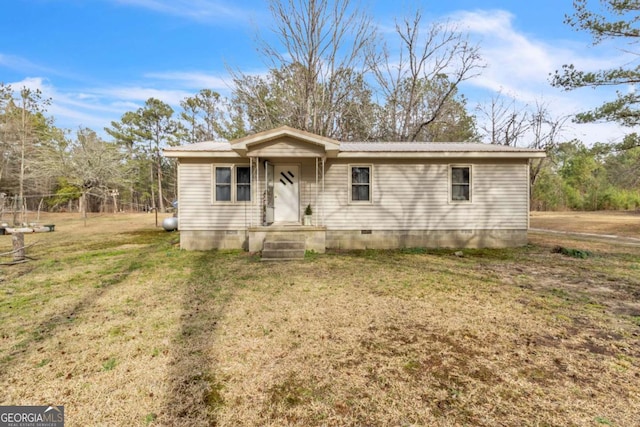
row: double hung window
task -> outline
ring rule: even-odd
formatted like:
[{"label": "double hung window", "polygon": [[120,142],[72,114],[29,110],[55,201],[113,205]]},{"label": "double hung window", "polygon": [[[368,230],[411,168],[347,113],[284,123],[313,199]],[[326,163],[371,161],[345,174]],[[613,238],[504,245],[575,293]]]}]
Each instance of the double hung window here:
[{"label": "double hung window", "polygon": [[372,167],[369,165],[364,166],[360,165],[350,166],[350,200],[353,202],[371,202],[372,198]]},{"label": "double hung window", "polygon": [[471,166],[450,166],[451,200],[453,202],[471,202]]},{"label": "double hung window", "polygon": [[236,200],[245,202],[251,200],[251,171],[249,167],[244,167],[236,166]]},{"label": "double hung window", "polygon": [[251,201],[251,171],[249,166],[214,166],[214,202],[246,202]]}]

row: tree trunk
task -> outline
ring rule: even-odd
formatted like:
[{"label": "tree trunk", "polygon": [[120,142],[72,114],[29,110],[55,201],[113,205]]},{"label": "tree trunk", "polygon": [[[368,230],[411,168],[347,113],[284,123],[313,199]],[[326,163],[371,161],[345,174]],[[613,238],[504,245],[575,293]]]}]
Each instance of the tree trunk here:
[{"label": "tree trunk", "polygon": [[154,187],[155,187],[154,180],[155,178],[153,168],[154,167],[153,163],[150,163],[150,176],[151,182],[150,180],[151,192],[151,204],[152,204],[151,208],[156,208],[156,203]]},{"label": "tree trunk", "polygon": [[21,213],[21,222],[25,222],[26,211],[21,207],[24,202],[24,187],[25,165],[26,137],[26,102],[23,96],[22,104],[21,119],[22,128],[21,129],[21,143],[20,160],[19,183],[19,206]]},{"label": "tree trunk", "polygon": [[38,205],[37,216],[36,221],[40,221],[40,214],[43,204],[44,200],[42,197]]},{"label": "tree trunk", "polygon": [[159,200],[158,208],[161,212],[165,212],[164,203],[164,199],[162,183],[163,176],[162,171],[162,166],[160,156],[158,152],[156,163],[157,170],[158,192],[158,202]]},{"label": "tree trunk", "polygon": [[79,214],[80,212],[82,217],[86,217],[86,193],[84,192],[82,192],[79,201]]},{"label": "tree trunk", "polygon": [[26,256],[25,252],[24,235],[23,233],[12,233],[12,243],[14,252],[13,259],[14,262],[20,262],[25,260]]}]

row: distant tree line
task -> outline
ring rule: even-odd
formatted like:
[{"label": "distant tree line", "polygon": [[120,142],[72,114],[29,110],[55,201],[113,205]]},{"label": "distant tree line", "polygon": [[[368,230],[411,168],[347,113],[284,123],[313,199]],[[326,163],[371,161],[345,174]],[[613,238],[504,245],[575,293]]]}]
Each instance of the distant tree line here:
[{"label": "distant tree line", "polygon": [[[45,114],[50,101],[37,91],[0,84],[0,200],[3,212],[12,212],[16,220],[25,209],[81,211],[167,210],[176,196],[176,163],[160,155],[163,147],[209,140],[228,140],[284,125],[344,141],[472,141],[546,149],[549,158],[531,163],[531,206],[535,209],[630,209],[640,206],[638,198],[640,157],[634,133],[621,144],[586,146],[579,141],[563,141],[562,132],[569,117],[554,117],[544,103],[519,108],[501,92],[474,111],[469,110],[465,96],[459,92],[461,83],[481,73],[483,65],[479,49],[451,22],[426,23],[420,11],[395,22],[394,36],[382,40],[370,18],[348,0],[270,0],[276,40],[259,39],[258,50],[269,69],[261,76],[230,69],[233,82],[230,98],[206,88],[181,101],[179,112],[159,99],[151,98],[137,110],[127,112],[105,129],[111,140],[103,140],[93,129],[81,128],[74,133],[57,128],[53,118]],[[603,84],[604,73],[591,76],[566,65],[563,73],[557,72],[551,83],[570,90],[585,85]],[[612,106],[607,104],[600,109],[577,116],[578,121],[611,120]],[[629,117],[635,105],[628,95],[613,103],[632,102],[619,110],[623,124],[636,124]],[[566,18],[572,24],[594,18],[576,1],[576,16]],[[619,78],[619,72],[608,77]]]},{"label": "distant tree line", "polygon": [[532,188],[532,209],[537,210],[624,210],[640,208],[640,146],[630,149],[614,144],[598,144],[588,147],[579,141],[573,140],[557,144],[548,153],[548,158],[540,172],[536,184]]}]

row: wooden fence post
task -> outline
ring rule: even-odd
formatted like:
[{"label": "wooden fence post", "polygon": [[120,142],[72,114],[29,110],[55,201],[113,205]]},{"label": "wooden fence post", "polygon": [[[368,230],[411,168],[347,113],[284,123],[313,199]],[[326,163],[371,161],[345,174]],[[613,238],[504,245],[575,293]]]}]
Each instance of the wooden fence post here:
[{"label": "wooden fence post", "polygon": [[12,233],[12,242],[14,253],[13,258],[14,262],[24,261],[26,257],[25,250],[24,237],[24,233]]}]

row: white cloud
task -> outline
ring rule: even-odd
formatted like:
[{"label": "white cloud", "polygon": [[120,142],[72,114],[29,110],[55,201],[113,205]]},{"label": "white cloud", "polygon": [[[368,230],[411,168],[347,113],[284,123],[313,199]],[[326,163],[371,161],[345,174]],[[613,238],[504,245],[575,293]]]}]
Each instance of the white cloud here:
[{"label": "white cloud", "polygon": [[12,87],[14,91],[20,91],[23,87],[31,90],[40,90],[44,92],[43,88],[45,87],[44,78],[40,77],[27,77],[22,80],[13,82],[6,83]]},{"label": "white cloud", "polygon": [[222,0],[113,0],[117,3],[125,5],[140,7],[166,14],[184,17],[195,21],[204,22],[226,22],[230,20],[235,21],[247,21],[248,14],[247,10],[233,6]]},{"label": "white cloud", "polygon": [[108,104],[111,106],[115,109],[119,110],[120,111],[132,111],[137,109],[141,106],[139,103],[135,103],[130,101],[115,101]]},{"label": "white cloud", "polygon": [[[86,127],[91,128],[97,132],[101,132],[103,128],[109,124],[111,120],[115,120],[115,115],[109,115],[107,114],[101,115],[94,112],[89,113],[77,108],[70,108],[62,102],[54,102],[49,109],[50,112],[56,120],[56,125],[64,128],[73,130],[82,127]],[[64,123],[64,126],[60,124],[60,122]]]},{"label": "white cloud", "polygon": [[[488,65],[479,76],[466,82],[463,91],[471,101],[481,102],[488,99],[499,91],[519,102],[521,106],[533,105],[537,102],[544,102],[554,116],[558,117],[575,114],[595,107],[614,96],[615,88],[584,89],[567,92],[551,86],[550,75],[561,69],[563,64],[575,64],[578,69],[593,70],[610,68],[613,64],[622,64],[627,62],[626,55],[620,51],[608,49],[580,48],[573,42],[562,40],[546,41],[527,35],[513,27],[514,16],[507,11],[494,10],[490,11],[464,11],[456,13],[450,17],[463,31],[467,31],[472,39],[479,43],[483,59]],[[569,124],[566,138],[578,138],[588,143],[618,139],[628,130],[613,124],[595,124],[587,125]]]},{"label": "white cloud", "polygon": [[92,91],[104,98],[117,100],[121,102],[126,101],[140,102],[143,103],[150,98],[155,98],[171,105],[179,105],[180,101],[189,96],[194,94],[189,91],[169,89],[162,89],[137,86],[118,86],[107,88],[97,88]]},{"label": "white cloud", "polygon": [[25,58],[19,56],[0,53],[0,66],[6,68],[30,73],[33,72],[45,72],[52,73],[53,70],[48,69],[32,62]]},{"label": "white cloud", "polygon": [[179,106],[179,102],[193,93],[178,90],[151,88],[136,86],[122,86],[117,87],[86,89],[79,93],[65,93],[57,91],[53,97],[53,102],[49,111],[53,114],[60,126],[69,128],[79,124],[94,128],[100,135],[105,126],[109,125],[111,121],[117,121],[126,111],[134,111],[143,106],[147,99],[156,98],[170,105],[175,109]]},{"label": "white cloud", "polygon": [[503,10],[478,10],[474,11],[459,11],[449,16],[452,22],[458,24],[460,28],[470,33],[487,34],[494,34],[500,38],[510,35],[513,32],[511,23],[514,17],[513,13]]},{"label": "white cloud", "polygon": [[120,110],[101,104],[101,99],[93,95],[88,95],[85,93],[77,93],[61,91],[55,87],[46,79],[42,77],[28,77],[22,80],[8,83],[15,91],[14,96],[19,96],[19,91],[23,88],[27,88],[33,90],[39,90],[42,94],[43,99],[50,99],[51,103],[45,107],[46,109],[45,114],[54,118],[57,126],[70,129],[75,129],[80,126],[89,127],[96,127],[99,131],[111,120],[113,120]]},{"label": "white cloud", "polygon": [[203,88],[209,88],[221,91],[228,88],[223,78],[200,72],[151,72],[144,75],[144,80],[148,85],[131,85],[100,87],[90,87],[66,89],[57,87],[44,77],[27,77],[19,81],[7,82],[14,90],[17,97],[20,89],[24,87],[34,90],[40,90],[44,99],[51,98],[51,104],[46,107],[46,114],[54,118],[57,126],[69,129],[75,129],[79,126],[90,127],[99,132],[113,120],[118,120],[126,111],[134,111],[143,106],[149,98],[156,98],[172,106],[175,110],[179,110],[179,104],[184,98],[192,96],[199,90]]},{"label": "white cloud", "polygon": [[157,79],[172,82],[172,84],[185,88],[193,89],[197,91],[205,88],[220,91],[229,91],[230,85],[225,78],[201,72],[173,71],[171,72],[157,72],[145,74],[145,78]]}]

